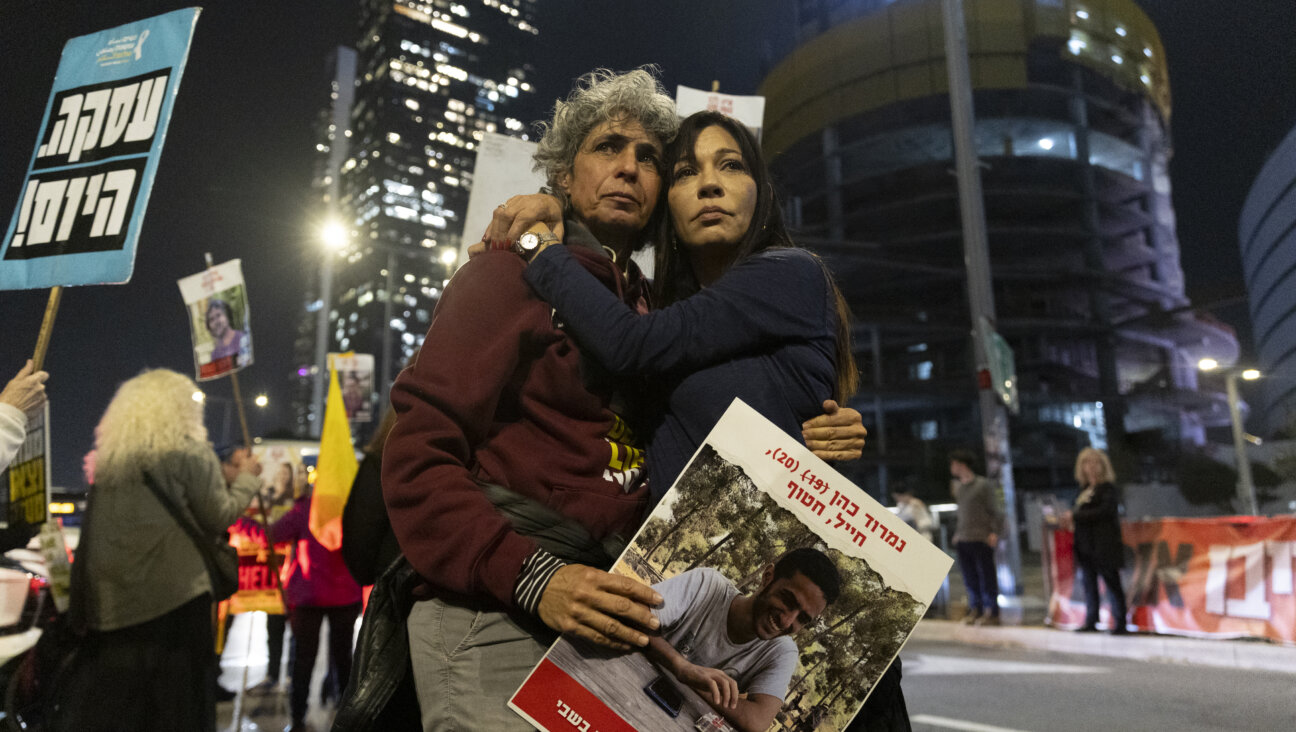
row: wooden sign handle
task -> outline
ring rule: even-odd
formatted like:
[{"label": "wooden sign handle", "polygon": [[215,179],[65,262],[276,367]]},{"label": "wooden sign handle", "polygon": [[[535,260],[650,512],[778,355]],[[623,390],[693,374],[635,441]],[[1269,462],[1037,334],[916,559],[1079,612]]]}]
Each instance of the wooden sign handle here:
[{"label": "wooden sign handle", "polygon": [[33,366],[35,371],[42,370],[43,364],[50,340],[53,326],[61,299],[62,286],[56,286],[51,289],[38,337],[36,348],[33,357]]}]

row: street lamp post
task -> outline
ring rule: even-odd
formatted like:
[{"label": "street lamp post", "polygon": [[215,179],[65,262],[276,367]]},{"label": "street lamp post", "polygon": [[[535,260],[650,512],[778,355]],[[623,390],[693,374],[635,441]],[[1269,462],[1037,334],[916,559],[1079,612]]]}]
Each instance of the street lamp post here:
[{"label": "street lamp post", "polygon": [[348,235],[344,226],[338,222],[330,222],[324,226],[321,235],[326,250],[320,260],[319,308],[316,314],[315,362],[315,372],[312,385],[312,396],[311,407],[313,419],[310,428],[311,438],[319,438],[322,430],[325,392],[328,375],[327,355],[329,340],[328,330],[333,272],[332,263],[334,253],[345,247],[348,241]]},{"label": "street lamp post", "polygon": [[[961,0],[942,0],[942,12],[959,203],[962,227],[968,294],[974,336],[971,348],[979,371],[989,368],[990,355],[982,345],[992,342],[990,329],[996,318],[979,162],[974,141],[975,119],[965,23]],[[1007,409],[995,391],[978,387],[987,477],[996,478],[1003,490],[1005,520],[1004,557],[1009,575],[1005,595],[1021,595],[1021,563],[1015,490]]]},{"label": "street lamp post", "polygon": [[[1240,504],[1248,515],[1258,515],[1258,501],[1250,464],[1246,450],[1237,379],[1254,380],[1261,376],[1259,370],[1230,368],[1224,372],[1224,377],[1238,477],[1236,488]],[[1199,368],[1204,371],[1212,371],[1220,367],[1217,361],[1207,358],[1199,361]]]}]

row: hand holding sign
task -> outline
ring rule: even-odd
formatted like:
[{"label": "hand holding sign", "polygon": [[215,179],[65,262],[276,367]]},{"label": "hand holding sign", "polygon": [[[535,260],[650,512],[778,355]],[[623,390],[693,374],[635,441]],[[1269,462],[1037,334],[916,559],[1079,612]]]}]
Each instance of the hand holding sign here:
[{"label": "hand holding sign", "polygon": [[45,402],[45,382],[49,376],[48,372],[35,370],[33,362],[29,359],[15,377],[11,379],[0,393],[0,403],[8,404],[24,412],[29,412]]}]

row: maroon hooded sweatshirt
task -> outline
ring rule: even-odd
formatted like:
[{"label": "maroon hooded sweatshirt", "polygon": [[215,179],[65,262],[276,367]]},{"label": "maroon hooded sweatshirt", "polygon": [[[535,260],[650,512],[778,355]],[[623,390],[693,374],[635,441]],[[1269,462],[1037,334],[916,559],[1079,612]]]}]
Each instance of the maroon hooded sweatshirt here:
[{"label": "maroon hooded sweatshirt", "polygon": [[[477,481],[497,483],[542,503],[582,524],[597,540],[618,533],[629,537],[640,523],[647,496],[640,450],[615,408],[615,382],[592,361],[584,359],[574,343],[555,323],[552,309],[523,280],[524,261],[514,253],[492,251],[474,257],[458,271],[443,292],[416,363],[399,375],[390,392],[398,418],[383,451],[382,484],[391,522],[405,556],[437,595],[492,600],[504,608],[515,609],[514,588],[524,561],[539,548],[533,540],[517,533],[478,488]],[[584,227],[567,222],[566,244],[588,270],[630,305],[643,307],[647,284],[632,262],[628,280]]]}]

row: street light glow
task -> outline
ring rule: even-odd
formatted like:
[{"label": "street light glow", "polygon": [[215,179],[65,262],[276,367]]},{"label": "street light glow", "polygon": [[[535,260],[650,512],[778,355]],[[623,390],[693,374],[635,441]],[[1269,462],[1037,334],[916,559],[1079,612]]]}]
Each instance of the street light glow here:
[{"label": "street light glow", "polygon": [[1261,377],[1260,371],[1256,369],[1246,369],[1241,372],[1241,377],[1245,380],[1255,380]]},{"label": "street light glow", "polygon": [[1211,371],[1219,367],[1218,361],[1212,358],[1204,358],[1198,361],[1198,368],[1203,371]]},{"label": "street light glow", "polygon": [[447,247],[442,249],[440,256],[441,262],[447,266],[451,265],[456,261],[458,254],[455,249]]},{"label": "street light glow", "polygon": [[265,408],[268,404],[268,398],[265,394],[261,394],[256,397],[254,402],[257,407]]},{"label": "street light glow", "polygon": [[322,240],[330,249],[337,250],[343,248],[347,242],[347,232],[344,226],[340,223],[336,221],[332,221],[325,224],[321,230],[321,236]]},{"label": "street light glow", "polygon": [[197,390],[193,392],[192,397],[193,400],[198,403],[205,403],[205,394],[202,390]]}]

